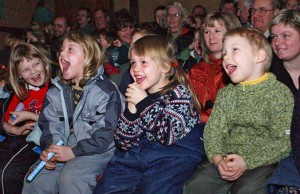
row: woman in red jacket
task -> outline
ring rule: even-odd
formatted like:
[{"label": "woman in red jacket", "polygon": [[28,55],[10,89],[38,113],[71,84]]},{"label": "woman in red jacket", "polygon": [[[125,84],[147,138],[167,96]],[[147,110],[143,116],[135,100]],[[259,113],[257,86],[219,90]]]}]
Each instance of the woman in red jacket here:
[{"label": "woman in red jacket", "polygon": [[201,46],[203,51],[202,56],[203,54],[204,61],[194,65],[188,74],[188,78],[194,90],[201,105],[201,123],[206,123],[209,117],[217,95],[219,89],[223,88],[229,81],[228,77],[222,67],[222,52],[223,46],[222,42],[225,34],[228,30],[238,27],[240,27],[240,23],[238,19],[233,15],[229,13],[223,13],[214,11],[209,13],[206,18],[201,30],[202,30]]}]

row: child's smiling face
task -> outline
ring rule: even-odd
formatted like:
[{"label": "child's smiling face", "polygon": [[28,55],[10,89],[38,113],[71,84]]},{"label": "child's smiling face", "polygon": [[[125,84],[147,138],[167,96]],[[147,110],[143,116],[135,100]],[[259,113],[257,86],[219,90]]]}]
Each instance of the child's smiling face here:
[{"label": "child's smiling face", "polygon": [[257,49],[251,45],[249,41],[245,38],[237,35],[231,36],[225,38],[224,42],[223,55],[223,67],[230,78],[232,82],[237,83],[251,81],[256,80],[264,74],[264,66],[261,62],[261,58],[263,55],[259,56],[263,50],[256,51]]},{"label": "child's smiling face", "polygon": [[83,48],[82,46],[68,39],[64,39],[59,58],[59,62],[63,77],[67,80],[72,80],[75,82],[76,86],[80,86],[79,85],[80,80],[83,78],[83,69],[85,62],[85,57],[84,53]]},{"label": "child's smiling face", "polygon": [[43,65],[42,61],[38,58],[33,58],[29,59],[25,58],[19,63],[18,68],[18,73],[21,78],[27,83],[33,86],[38,87],[42,86],[45,82],[46,78],[44,65]]}]

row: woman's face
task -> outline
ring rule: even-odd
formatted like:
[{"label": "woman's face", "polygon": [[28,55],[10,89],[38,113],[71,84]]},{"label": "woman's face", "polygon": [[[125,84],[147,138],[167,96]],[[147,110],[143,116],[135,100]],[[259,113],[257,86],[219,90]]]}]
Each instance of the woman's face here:
[{"label": "woman's face", "polygon": [[129,24],[122,26],[120,30],[118,30],[117,34],[119,38],[122,42],[130,44],[132,41],[132,39],[134,28],[133,24]]},{"label": "woman's face", "polygon": [[181,28],[183,21],[183,19],[179,9],[176,7],[170,7],[167,11],[167,26],[170,30],[172,32],[176,32]]},{"label": "woman's face", "polygon": [[222,41],[224,36],[227,31],[227,30],[224,25],[220,25],[218,21],[214,21],[214,25],[213,27],[205,26],[204,33],[204,37],[205,43],[207,47],[214,56],[217,59],[222,57],[222,53],[223,45]]},{"label": "woman's face", "polygon": [[272,48],[277,57],[282,60],[285,61],[299,60],[300,54],[300,39],[299,32],[295,29],[285,25],[286,24],[280,23],[276,25],[275,25],[271,28],[272,46]]}]

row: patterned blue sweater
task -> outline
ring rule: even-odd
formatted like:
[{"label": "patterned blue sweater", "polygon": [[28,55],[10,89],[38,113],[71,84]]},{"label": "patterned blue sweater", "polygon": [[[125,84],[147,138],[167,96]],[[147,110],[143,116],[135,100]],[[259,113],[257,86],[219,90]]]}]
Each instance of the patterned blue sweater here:
[{"label": "patterned blue sweater", "polygon": [[117,146],[123,150],[129,150],[133,147],[138,145],[141,139],[146,137],[150,141],[155,141],[167,146],[173,145],[178,141],[182,139],[194,128],[200,123],[200,117],[193,105],[189,91],[184,85],[178,85],[174,90],[166,94],[150,94],[144,99],[136,105],[137,113],[131,114],[127,108],[119,119],[115,135],[115,141]]}]

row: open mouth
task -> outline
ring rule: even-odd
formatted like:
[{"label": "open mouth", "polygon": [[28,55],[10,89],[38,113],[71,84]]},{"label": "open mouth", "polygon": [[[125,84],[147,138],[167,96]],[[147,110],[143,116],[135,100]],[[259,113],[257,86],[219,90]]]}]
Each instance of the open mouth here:
[{"label": "open mouth", "polygon": [[71,64],[67,61],[63,59],[59,62],[61,63],[61,67],[62,73],[64,73],[69,69],[70,65]]},{"label": "open mouth", "polygon": [[136,83],[140,84],[141,83],[145,80],[145,76],[137,75],[135,76],[136,82]]},{"label": "open mouth", "polygon": [[230,75],[236,70],[237,66],[232,64],[227,64],[225,67],[227,71],[228,75]]},{"label": "open mouth", "polygon": [[39,74],[31,78],[34,82],[37,82],[41,80],[41,75]]}]

